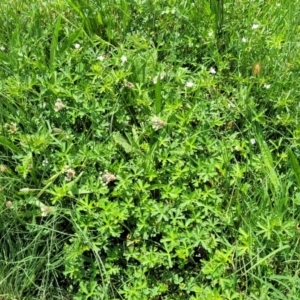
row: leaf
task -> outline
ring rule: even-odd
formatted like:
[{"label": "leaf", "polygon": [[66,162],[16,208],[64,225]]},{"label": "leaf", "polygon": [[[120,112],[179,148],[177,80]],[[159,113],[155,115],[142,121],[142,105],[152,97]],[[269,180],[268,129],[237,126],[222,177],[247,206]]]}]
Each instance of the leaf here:
[{"label": "leaf", "polygon": [[298,161],[295,155],[291,149],[288,149],[288,154],[290,161],[291,166],[295,176],[296,180],[297,183],[300,188],[300,166]]},{"label": "leaf", "polygon": [[82,32],[82,31],[81,27],[73,32],[67,37],[63,43],[60,48],[60,52],[62,53],[67,49],[71,47],[77,40],[79,36]]},{"label": "leaf", "polygon": [[0,136],[0,144],[4,146],[6,148],[10,149],[12,152],[21,153],[21,150],[11,142],[4,137],[2,136]]},{"label": "leaf", "polygon": [[246,274],[251,270],[255,268],[271,257],[275,256],[275,254],[291,247],[289,245],[285,245],[281,247],[277,249],[276,249],[264,257],[260,259],[247,270],[245,271],[245,275]]},{"label": "leaf", "polygon": [[54,62],[56,59],[56,55],[57,51],[59,31],[61,27],[61,17],[58,17],[57,22],[56,20],[54,31],[52,37],[51,45],[50,49],[50,53],[49,68],[52,73],[54,70],[54,66],[55,66]]},{"label": "leaf", "polygon": [[114,133],[113,136],[114,141],[121,146],[122,146],[125,151],[125,152],[129,153],[134,151],[134,149],[120,133]]},{"label": "leaf", "polygon": [[266,143],[267,142],[262,141],[260,145],[262,157],[264,164],[266,168],[265,170],[266,174],[269,178],[271,182],[272,188],[273,186],[273,191],[276,192],[280,190],[280,181],[275,170],[272,155]]},{"label": "leaf", "polygon": [[156,114],[158,114],[160,113],[162,108],[161,93],[161,84],[160,73],[157,77],[157,82],[155,88],[155,108]]}]

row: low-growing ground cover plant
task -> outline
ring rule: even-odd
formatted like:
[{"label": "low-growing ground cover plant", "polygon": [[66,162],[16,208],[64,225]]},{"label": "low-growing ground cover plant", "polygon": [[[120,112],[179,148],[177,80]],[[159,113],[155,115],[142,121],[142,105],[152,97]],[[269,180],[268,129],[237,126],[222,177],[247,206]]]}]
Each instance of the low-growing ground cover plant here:
[{"label": "low-growing ground cover plant", "polygon": [[300,40],[299,1],[271,1],[139,0],[85,1],[77,0],[13,1],[3,0],[0,4],[1,11],[0,48],[0,223],[0,298],[7,299],[236,299],[300,299],[299,268],[300,155],[299,148],[299,46]]}]

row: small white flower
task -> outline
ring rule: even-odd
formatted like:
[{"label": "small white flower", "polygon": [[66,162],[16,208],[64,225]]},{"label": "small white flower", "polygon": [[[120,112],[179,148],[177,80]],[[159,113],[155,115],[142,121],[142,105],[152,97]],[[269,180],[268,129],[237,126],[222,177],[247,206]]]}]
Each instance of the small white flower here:
[{"label": "small white flower", "polygon": [[0,46],[0,50],[3,51],[5,51],[5,47],[4,46]]},{"label": "small white flower", "polygon": [[54,207],[44,205],[40,205],[41,215],[42,217],[46,217],[47,216],[54,211]]},{"label": "small white flower", "polygon": [[46,159],[42,161],[42,166],[47,166],[49,162],[48,163],[48,159]]},{"label": "small white flower", "polygon": [[135,86],[133,83],[126,80],[124,80],[124,85],[123,83],[124,87],[130,88],[128,89],[133,89]]},{"label": "small white flower", "polygon": [[123,55],[121,57],[122,64],[123,63],[127,62],[127,57]]},{"label": "small white flower", "polygon": [[57,112],[64,108],[65,108],[65,106],[62,102],[60,98],[58,98],[54,106],[54,111]]},{"label": "small white flower", "polygon": [[269,84],[264,84],[264,86],[262,86],[266,89],[268,89],[272,86]]},{"label": "small white flower", "polygon": [[65,175],[65,180],[67,181],[71,181],[73,178],[74,180],[74,178],[76,174],[75,170],[67,166],[66,165],[65,171],[66,177]]},{"label": "small white flower", "polygon": [[[153,83],[156,84],[157,83],[158,75],[157,75],[153,77]],[[162,74],[160,74],[160,80],[163,80],[164,79],[164,75]]]},{"label": "small white flower", "polygon": [[253,137],[251,140],[250,138],[250,142],[253,146],[256,142],[256,141]]},{"label": "small white flower", "polygon": [[156,131],[164,127],[166,124],[163,120],[156,116],[153,116],[150,120],[150,121],[152,124],[152,128]]},{"label": "small white flower", "polygon": [[17,128],[17,124],[13,122],[9,123],[11,124],[7,124],[3,125],[7,128],[8,128],[8,132],[11,134],[15,133],[18,129]]},{"label": "small white flower", "polygon": [[74,44],[75,49],[79,49],[80,48],[80,44],[79,43],[75,43],[77,44]]},{"label": "small white flower", "polygon": [[252,27],[252,29],[258,29],[259,27],[259,25],[257,24],[253,24]]},{"label": "small white flower", "polygon": [[104,61],[105,57],[102,55],[101,55],[96,58],[100,61]]},{"label": "small white flower", "polygon": [[231,102],[228,103],[228,108],[234,108],[235,106],[236,105]]},{"label": "small white flower", "polygon": [[217,73],[215,68],[211,67],[210,70],[209,70],[211,74],[216,74]]},{"label": "small white flower", "polygon": [[189,81],[187,82],[186,83],[186,87],[193,87],[194,85],[194,83],[190,81]]},{"label": "small white flower", "polygon": [[237,145],[233,148],[237,151],[241,150],[239,149],[241,148]]},{"label": "small white flower", "polygon": [[276,3],[276,6],[279,7],[282,5],[280,3]]},{"label": "small white flower", "polygon": [[116,175],[112,173],[107,171],[106,169],[103,173],[100,173],[100,177],[99,178],[102,182],[103,185],[107,185],[111,182],[115,181],[117,179]]},{"label": "small white flower", "polygon": [[209,37],[213,36],[213,31],[210,31],[208,34]]},{"label": "small white flower", "polygon": [[246,43],[248,41],[247,38],[243,37],[242,40],[243,43]]}]

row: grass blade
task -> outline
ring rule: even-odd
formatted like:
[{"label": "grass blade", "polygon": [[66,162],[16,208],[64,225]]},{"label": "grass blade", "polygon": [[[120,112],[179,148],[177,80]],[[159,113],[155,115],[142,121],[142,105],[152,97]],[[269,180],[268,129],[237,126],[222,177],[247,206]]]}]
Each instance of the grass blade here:
[{"label": "grass blade", "polygon": [[273,192],[276,193],[279,191],[280,191],[280,181],[275,170],[274,164],[273,160],[272,155],[266,143],[267,142],[262,141],[260,145],[262,157],[264,164],[266,168],[266,174],[270,180],[271,184],[271,185],[273,188]]},{"label": "grass blade", "polygon": [[57,51],[59,31],[61,27],[61,17],[58,17],[58,18],[55,25],[54,31],[52,37],[51,45],[50,49],[50,53],[49,68],[51,72],[53,72],[55,68],[55,64]]},{"label": "grass blade", "polygon": [[295,176],[296,180],[297,183],[300,188],[300,165],[295,155],[291,149],[288,149],[288,154],[290,161],[291,166]]},{"label": "grass blade", "polygon": [[17,153],[21,153],[20,149],[11,142],[4,137],[2,136],[0,136],[0,144],[6,148],[10,149],[13,152]]},{"label": "grass blade", "polygon": [[160,113],[162,108],[161,93],[161,86],[160,73],[157,77],[157,82],[155,88],[155,108],[156,114],[158,114]]}]

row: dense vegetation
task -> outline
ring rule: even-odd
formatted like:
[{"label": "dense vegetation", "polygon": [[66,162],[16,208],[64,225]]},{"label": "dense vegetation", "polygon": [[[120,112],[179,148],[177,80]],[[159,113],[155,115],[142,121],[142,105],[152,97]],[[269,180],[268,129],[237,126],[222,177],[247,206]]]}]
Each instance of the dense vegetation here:
[{"label": "dense vegetation", "polygon": [[133,300],[288,299],[300,299],[299,258],[300,168],[299,81],[300,59],[300,1],[251,0],[65,0],[1,0],[0,8],[0,299],[126,299]]}]

